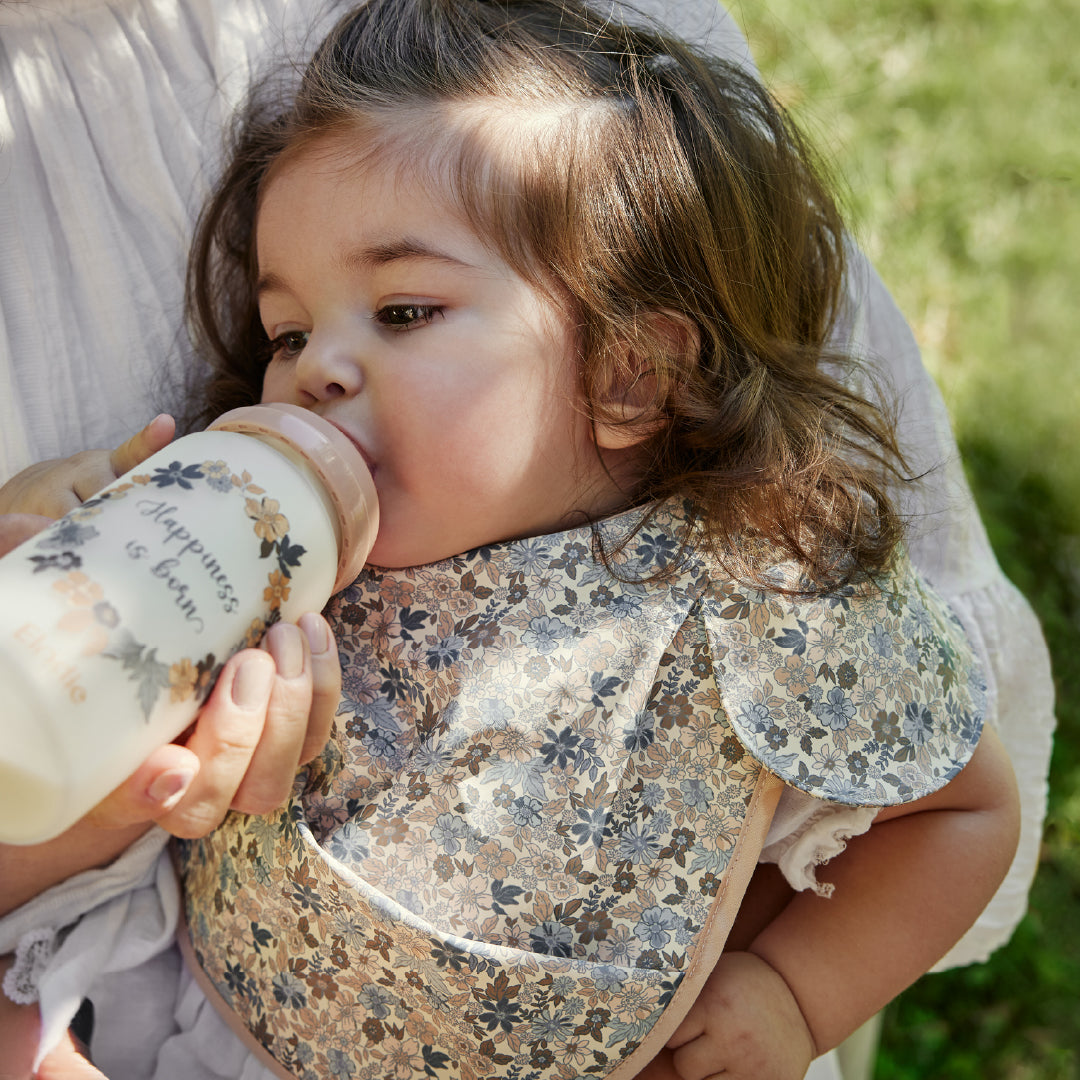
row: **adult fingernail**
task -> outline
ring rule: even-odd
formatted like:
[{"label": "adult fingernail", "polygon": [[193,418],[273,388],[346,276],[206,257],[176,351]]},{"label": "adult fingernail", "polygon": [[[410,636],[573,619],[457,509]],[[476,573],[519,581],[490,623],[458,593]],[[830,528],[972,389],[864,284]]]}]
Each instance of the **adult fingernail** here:
[{"label": "adult fingernail", "polygon": [[260,659],[253,658],[241,663],[234,678],[231,690],[232,701],[241,708],[252,708],[260,706],[268,700],[271,690],[274,673],[273,666]]},{"label": "adult fingernail", "polygon": [[299,625],[308,639],[310,650],[313,655],[320,655],[328,650],[330,645],[328,629],[325,622],[317,616],[309,613],[299,619]]},{"label": "adult fingernail", "polygon": [[195,773],[191,770],[180,769],[166,772],[157,778],[149,787],[147,793],[150,799],[163,807],[167,808],[179,801],[190,785]]},{"label": "adult fingernail", "polygon": [[278,623],[266,637],[266,646],[276,664],[278,674],[285,678],[293,678],[301,674],[304,662],[304,651],[300,631],[292,624]]}]

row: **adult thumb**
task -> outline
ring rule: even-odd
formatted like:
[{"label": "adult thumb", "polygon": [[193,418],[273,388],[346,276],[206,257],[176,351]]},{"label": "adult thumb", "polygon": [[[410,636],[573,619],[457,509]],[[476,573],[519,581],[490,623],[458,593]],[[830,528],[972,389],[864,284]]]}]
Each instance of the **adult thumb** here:
[{"label": "adult thumb", "polygon": [[168,413],[158,415],[137,433],[110,453],[110,465],[115,475],[120,476],[134,468],[147,458],[170,443],[175,433],[176,422]]}]

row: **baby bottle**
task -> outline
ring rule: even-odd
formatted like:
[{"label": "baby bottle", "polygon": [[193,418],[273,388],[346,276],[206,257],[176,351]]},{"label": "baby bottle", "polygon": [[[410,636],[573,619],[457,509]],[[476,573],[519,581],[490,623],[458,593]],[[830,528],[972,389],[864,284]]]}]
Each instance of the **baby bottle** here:
[{"label": "baby bottle", "polygon": [[321,609],[330,596],[356,578],[374,542],[379,520],[375,489],[361,453],[343,433],[324,419],[295,405],[242,407],[224,415],[205,431],[183,437],[152,456],[57,522],[0,559],[0,842],[33,843],[52,838],[74,823],[137,768],[152,750],[178,736],[191,722],[230,654],[257,643],[271,623]]}]

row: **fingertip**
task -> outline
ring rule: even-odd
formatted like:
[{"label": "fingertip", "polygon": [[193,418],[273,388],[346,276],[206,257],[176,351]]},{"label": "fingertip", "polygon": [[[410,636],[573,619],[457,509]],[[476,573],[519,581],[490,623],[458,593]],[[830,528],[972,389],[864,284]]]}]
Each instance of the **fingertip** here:
[{"label": "fingertip", "polygon": [[333,644],[333,638],[328,624],[322,616],[313,612],[308,612],[299,619],[297,624],[306,636],[312,657],[319,657],[330,651]]},{"label": "fingertip", "polygon": [[[337,645],[328,623],[321,616],[311,613],[302,617],[298,623],[308,637],[312,655],[312,695],[308,727],[300,759],[300,764],[306,764],[322,752],[331,734],[340,702],[342,675]],[[316,651],[322,646],[326,646],[320,651]]]},{"label": "fingertip", "polygon": [[199,759],[185,747],[170,742],[152,752],[131,777],[116,789],[90,812],[88,818],[95,826],[115,829],[147,824],[167,813],[184,798],[200,768]]},{"label": "fingertip", "polygon": [[161,412],[148,422],[143,431],[148,432],[155,431],[160,432],[175,428],[175,420],[170,413]]},{"label": "fingertip", "polygon": [[109,465],[116,477],[123,475],[169,444],[175,433],[175,421],[170,414],[160,413],[139,431],[109,454]]},{"label": "fingertip", "polygon": [[166,771],[158,776],[147,789],[147,796],[160,814],[170,811],[181,801],[189,789],[197,771],[190,768],[180,768]]},{"label": "fingertip", "polygon": [[275,658],[260,650],[247,650],[242,656],[235,669],[230,690],[231,701],[245,711],[263,708],[269,701],[277,668]]},{"label": "fingertip", "polygon": [[285,679],[295,679],[303,674],[309,653],[306,647],[306,636],[297,626],[290,623],[278,622],[269,629],[264,637],[263,644],[269,654],[273,659],[278,675]]},{"label": "fingertip", "polygon": [[165,447],[172,441],[176,428],[176,421],[169,413],[160,413],[149,422],[143,430],[142,436],[149,452],[154,452]]}]

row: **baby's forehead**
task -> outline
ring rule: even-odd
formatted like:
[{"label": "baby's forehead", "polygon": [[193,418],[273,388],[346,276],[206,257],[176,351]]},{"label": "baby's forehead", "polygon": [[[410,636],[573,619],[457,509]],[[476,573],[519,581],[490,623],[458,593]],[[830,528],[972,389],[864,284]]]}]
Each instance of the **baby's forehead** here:
[{"label": "baby's forehead", "polygon": [[266,195],[277,176],[312,169],[341,180],[359,179],[370,195],[377,190],[394,192],[393,198],[420,196],[422,213],[447,214],[465,224],[482,246],[498,255],[529,280],[550,285],[550,249],[564,235],[572,175],[581,177],[582,169],[573,167],[574,159],[597,149],[594,136],[603,125],[591,123],[611,107],[558,87],[553,91],[498,94],[473,94],[452,99],[415,101],[401,107],[358,110],[321,130],[309,132],[292,143],[264,176],[259,197],[260,218]]},{"label": "baby's forehead", "polygon": [[450,167],[487,162],[511,168],[516,164],[526,164],[537,151],[565,140],[568,134],[590,126],[613,109],[610,102],[568,88],[525,83],[503,93],[481,93],[441,99],[419,100],[356,112],[322,131],[305,133],[281,157],[288,158],[307,154],[350,161],[354,166],[377,165],[436,179]]}]

